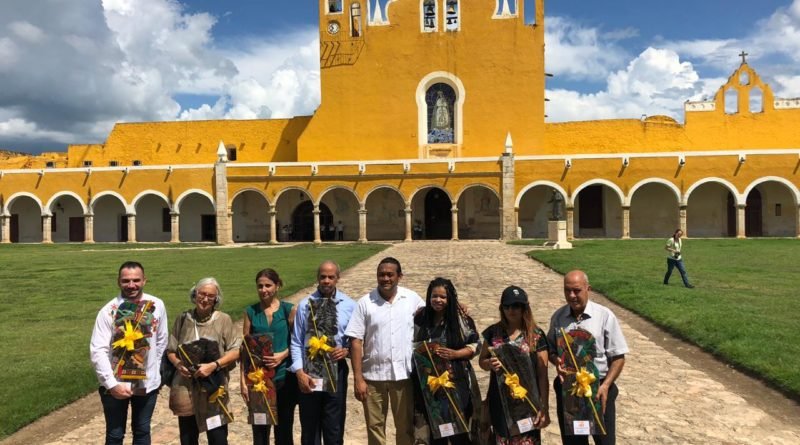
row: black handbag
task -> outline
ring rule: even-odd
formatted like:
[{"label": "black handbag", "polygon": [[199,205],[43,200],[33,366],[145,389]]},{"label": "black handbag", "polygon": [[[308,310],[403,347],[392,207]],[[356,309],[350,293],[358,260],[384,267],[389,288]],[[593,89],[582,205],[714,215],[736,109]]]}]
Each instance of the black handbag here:
[{"label": "black handbag", "polygon": [[[161,382],[160,387],[166,386],[170,386],[177,372],[177,369],[168,358],[168,351],[165,349],[164,353],[162,354],[160,366],[160,372]],[[178,326],[178,330],[177,334],[180,334],[184,318],[186,313],[184,312],[179,320]]]}]

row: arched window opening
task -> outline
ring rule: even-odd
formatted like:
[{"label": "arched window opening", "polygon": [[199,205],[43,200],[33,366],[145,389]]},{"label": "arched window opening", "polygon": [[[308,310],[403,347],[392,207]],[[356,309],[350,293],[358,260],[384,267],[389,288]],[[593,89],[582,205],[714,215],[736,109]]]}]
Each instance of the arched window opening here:
[{"label": "arched window opening", "polygon": [[739,81],[740,81],[740,85],[745,86],[750,85],[750,76],[748,72],[743,70],[740,74]]},{"label": "arched window opening", "polygon": [[749,111],[752,113],[760,113],[764,111],[763,104],[763,92],[760,87],[755,87],[750,90],[749,103]]},{"label": "arched window opening", "polygon": [[359,37],[362,35],[361,18],[361,7],[359,3],[355,2],[351,4],[350,12],[351,30],[351,37]]},{"label": "arched window opening", "polygon": [[428,144],[447,143],[455,143],[455,134],[454,130],[456,94],[454,89],[450,85],[443,83],[436,83],[429,88],[426,93],[426,97],[428,130]]},{"label": "arched window opening", "polygon": [[435,0],[424,0],[422,4],[423,32],[433,32],[437,30],[437,5]]},{"label": "arched window opening", "polygon": [[724,94],[724,106],[726,114],[734,114],[738,113],[738,92],[734,89],[727,89]]},{"label": "arched window opening", "polygon": [[495,16],[500,17],[512,17],[517,15],[517,0],[497,0],[497,3],[495,12]]},{"label": "arched window opening", "polygon": [[343,0],[328,0],[328,13],[339,13],[343,12]]},{"label": "arched window opening", "polygon": [[457,31],[459,28],[459,23],[460,7],[459,0],[447,0],[446,3],[445,28],[448,31]]}]

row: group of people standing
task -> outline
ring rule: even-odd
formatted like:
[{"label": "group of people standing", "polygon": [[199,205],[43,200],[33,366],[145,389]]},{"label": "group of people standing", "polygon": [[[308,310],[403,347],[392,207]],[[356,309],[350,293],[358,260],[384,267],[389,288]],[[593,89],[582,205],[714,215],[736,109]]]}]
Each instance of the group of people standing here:
[{"label": "group of people standing", "polygon": [[[106,444],[121,444],[125,435],[128,407],[132,407],[133,444],[150,444],[150,422],[160,385],[170,386],[169,406],[178,419],[181,444],[196,444],[200,433],[206,432],[209,445],[227,444],[228,402],[227,383],[238,360],[243,364],[251,353],[242,340],[256,334],[271,334],[271,353],[260,358],[268,371],[276,393],[276,422],[255,422],[250,414],[254,444],[267,444],[273,428],[276,444],[293,444],[294,409],[299,405],[302,445],[343,444],[350,359],[356,399],[363,403],[369,445],[386,444],[386,416],[391,408],[399,445],[492,443],[525,445],[541,443],[540,430],[550,424],[548,367],[551,362],[558,371],[554,383],[563,444],[586,444],[591,433],[596,444],[615,444],[615,382],[622,371],[628,349],[615,315],[607,308],[589,300],[589,278],[581,271],[573,271],[564,276],[565,305],[553,314],[547,334],[534,320],[528,295],[521,287],[508,286],[499,298],[498,321],[480,333],[450,280],[438,277],[430,282],[424,299],[414,291],[399,285],[404,273],[399,260],[387,256],[377,266],[377,287],[356,302],[338,289],[339,265],[327,260],[318,266],[316,291],[295,305],[277,298],[283,283],[275,269],[259,270],[255,279],[259,301],[245,309],[242,335],[236,334],[231,317],[219,310],[224,298],[219,283],[213,278],[200,279],[189,293],[193,308],[180,314],[169,331],[163,301],[142,291],[147,281],[141,263],[126,262],[118,269],[120,294],[102,308],[97,317],[90,347],[106,421]],[[585,368],[596,369],[595,392],[589,398],[600,407],[593,419],[604,426],[600,434],[562,417],[563,392],[560,386]],[[556,344],[575,344],[564,332],[585,331],[595,345],[588,362],[569,367]],[[508,390],[535,408],[526,428],[509,422],[508,403],[503,400]],[[531,377],[520,379],[498,352],[509,348],[530,363]],[[481,369],[492,372],[486,402],[482,401],[471,360],[478,355]],[[438,393],[446,411],[457,414],[458,422],[442,426],[439,410],[431,410],[431,399]],[[178,372],[170,382],[160,382],[159,365],[163,353]],[[207,338],[205,359],[192,360],[187,345]],[[240,365],[241,395],[246,402],[257,395]],[[328,376],[317,375],[310,363],[320,353],[324,358]],[[481,434],[481,418],[491,419],[491,438]],[[319,314],[320,307],[329,307],[327,314]],[[317,330],[328,325],[324,336]]]}]

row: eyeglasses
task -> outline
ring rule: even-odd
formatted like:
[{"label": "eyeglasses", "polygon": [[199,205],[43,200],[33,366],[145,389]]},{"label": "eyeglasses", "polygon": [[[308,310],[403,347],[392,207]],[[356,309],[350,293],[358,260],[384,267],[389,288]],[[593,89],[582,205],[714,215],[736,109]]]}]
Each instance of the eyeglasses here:
[{"label": "eyeglasses", "polygon": [[514,309],[523,310],[528,306],[522,303],[514,303],[512,304],[503,304],[502,307],[503,309],[508,310]]},{"label": "eyeglasses", "polygon": [[216,300],[218,296],[218,294],[211,293],[211,294],[203,292],[197,292],[196,295],[196,299],[205,300]]}]

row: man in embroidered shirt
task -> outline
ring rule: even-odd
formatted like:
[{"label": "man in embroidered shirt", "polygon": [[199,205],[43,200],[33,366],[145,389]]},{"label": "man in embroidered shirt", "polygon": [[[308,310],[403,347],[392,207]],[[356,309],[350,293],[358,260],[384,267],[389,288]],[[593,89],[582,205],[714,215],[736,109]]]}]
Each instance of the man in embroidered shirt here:
[{"label": "man in embroidered shirt", "polygon": [[[325,260],[318,268],[318,289],[299,303],[294,322],[291,344],[291,354],[293,362],[290,371],[296,374],[299,388],[301,393],[299,398],[301,431],[301,444],[306,445],[318,445],[323,438],[325,445],[343,444],[346,413],[346,398],[349,370],[345,358],[349,353],[349,343],[344,333],[356,305],[355,301],[336,288],[340,273],[340,269],[337,263]],[[323,298],[333,299],[336,306],[336,316],[337,332],[334,339],[336,347],[326,354],[328,358],[337,363],[337,374],[334,378],[336,393],[324,392],[317,388],[313,379],[304,369],[304,360],[309,339],[309,326],[314,325],[310,311],[310,301]]]},{"label": "man in embroidered shirt", "polygon": [[[625,362],[625,354],[629,351],[618,320],[611,310],[599,304],[589,301],[589,279],[583,271],[575,270],[566,274],[564,278],[564,296],[567,304],[558,309],[552,316],[547,337],[550,347],[554,348],[556,344],[557,334],[563,328],[567,333],[579,328],[590,332],[595,340],[594,363],[599,373],[599,386],[594,399],[601,402],[603,422],[607,435],[593,435],[595,445],[615,445],[615,402],[618,392],[615,382],[621,373]],[[559,373],[554,382],[557,405],[557,410],[563,445],[577,445],[588,444],[588,436],[566,435],[562,409],[562,385],[565,369],[552,348],[550,358]]]},{"label": "man in embroidered shirt", "polygon": [[[147,282],[142,265],[137,262],[124,262],[118,271],[118,285],[121,293],[105,305],[98,313],[90,341],[90,357],[100,385],[99,392],[106,422],[105,445],[122,444],[125,435],[128,407],[131,405],[133,445],[147,445],[151,444],[150,423],[161,381],[159,370],[161,359],[168,342],[168,324],[166,310],[163,301],[142,291]],[[129,345],[113,345],[115,334],[121,327],[114,326],[118,308],[126,302],[137,304],[149,302],[151,314],[140,318],[140,323],[125,325],[126,334],[124,338]],[[112,368],[112,361],[117,362],[115,354],[119,355],[122,349],[122,361],[144,360],[145,376],[123,382],[121,373]],[[125,349],[132,350],[134,345],[140,345],[143,337],[148,344],[144,357],[138,357],[138,351],[129,354]]]},{"label": "man in embroidered shirt", "polygon": [[391,407],[396,429],[396,445],[410,445],[413,441],[413,390],[410,378],[412,353],[413,319],[415,312],[426,304],[424,300],[414,291],[398,286],[402,273],[401,265],[395,258],[387,257],[379,263],[377,271],[377,288],[359,300],[345,332],[351,339],[351,360],[354,373],[355,397],[364,404],[369,445],[382,445],[386,443],[385,427],[387,410]]}]

